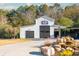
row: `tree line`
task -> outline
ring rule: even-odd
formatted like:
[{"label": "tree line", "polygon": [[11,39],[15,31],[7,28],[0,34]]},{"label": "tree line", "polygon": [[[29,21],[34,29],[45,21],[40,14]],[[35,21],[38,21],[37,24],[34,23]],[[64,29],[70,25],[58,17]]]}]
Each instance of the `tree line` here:
[{"label": "tree line", "polygon": [[32,5],[28,6],[28,5],[21,6],[16,9],[7,10],[1,9],[0,10],[0,38],[19,38],[19,29],[21,26],[25,26],[35,24],[35,19],[44,15],[48,15],[47,16],[55,19],[55,23],[59,25],[62,25],[68,27],[79,27],[79,5],[78,4],[74,4],[70,6],[66,6],[65,8],[62,8],[60,4],[56,3],[51,5],[46,4],[36,5]]}]

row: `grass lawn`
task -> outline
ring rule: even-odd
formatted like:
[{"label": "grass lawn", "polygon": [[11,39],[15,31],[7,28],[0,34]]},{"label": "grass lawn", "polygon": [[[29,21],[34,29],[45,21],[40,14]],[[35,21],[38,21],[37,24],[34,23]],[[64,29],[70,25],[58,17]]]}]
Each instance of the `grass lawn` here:
[{"label": "grass lawn", "polygon": [[13,44],[18,43],[31,41],[32,40],[26,39],[0,39],[0,45],[2,45]]}]

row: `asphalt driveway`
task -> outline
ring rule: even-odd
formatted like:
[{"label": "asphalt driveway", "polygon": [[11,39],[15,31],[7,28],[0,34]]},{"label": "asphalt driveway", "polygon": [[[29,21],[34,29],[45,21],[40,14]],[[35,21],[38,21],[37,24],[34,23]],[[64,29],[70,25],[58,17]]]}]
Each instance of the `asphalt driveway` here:
[{"label": "asphalt driveway", "polygon": [[22,43],[12,44],[8,45],[0,46],[0,56],[41,56],[40,50],[39,47],[40,46],[43,44],[43,41],[29,41],[31,42],[26,42]]}]

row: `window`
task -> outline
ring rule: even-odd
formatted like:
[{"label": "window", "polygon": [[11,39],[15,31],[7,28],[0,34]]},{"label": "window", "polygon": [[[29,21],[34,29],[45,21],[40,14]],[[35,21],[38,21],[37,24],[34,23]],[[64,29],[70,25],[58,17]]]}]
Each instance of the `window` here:
[{"label": "window", "polygon": [[41,24],[48,24],[48,21],[41,21]]}]

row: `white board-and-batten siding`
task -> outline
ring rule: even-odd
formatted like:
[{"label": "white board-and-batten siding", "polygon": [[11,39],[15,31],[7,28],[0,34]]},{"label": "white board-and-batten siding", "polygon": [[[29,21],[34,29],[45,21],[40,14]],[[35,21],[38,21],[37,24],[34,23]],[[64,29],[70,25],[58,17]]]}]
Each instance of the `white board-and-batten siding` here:
[{"label": "white board-and-batten siding", "polygon": [[[50,37],[53,36],[54,36],[54,28],[52,27],[51,26],[54,25],[54,19],[49,18],[49,17],[44,16],[42,17],[41,17],[37,19],[36,18],[36,22],[35,25],[27,26],[22,26],[20,29],[20,38],[26,38],[26,31],[34,31],[34,38],[40,38],[40,26],[50,26],[50,33]],[[42,21],[48,21],[48,24],[41,24]]]}]

